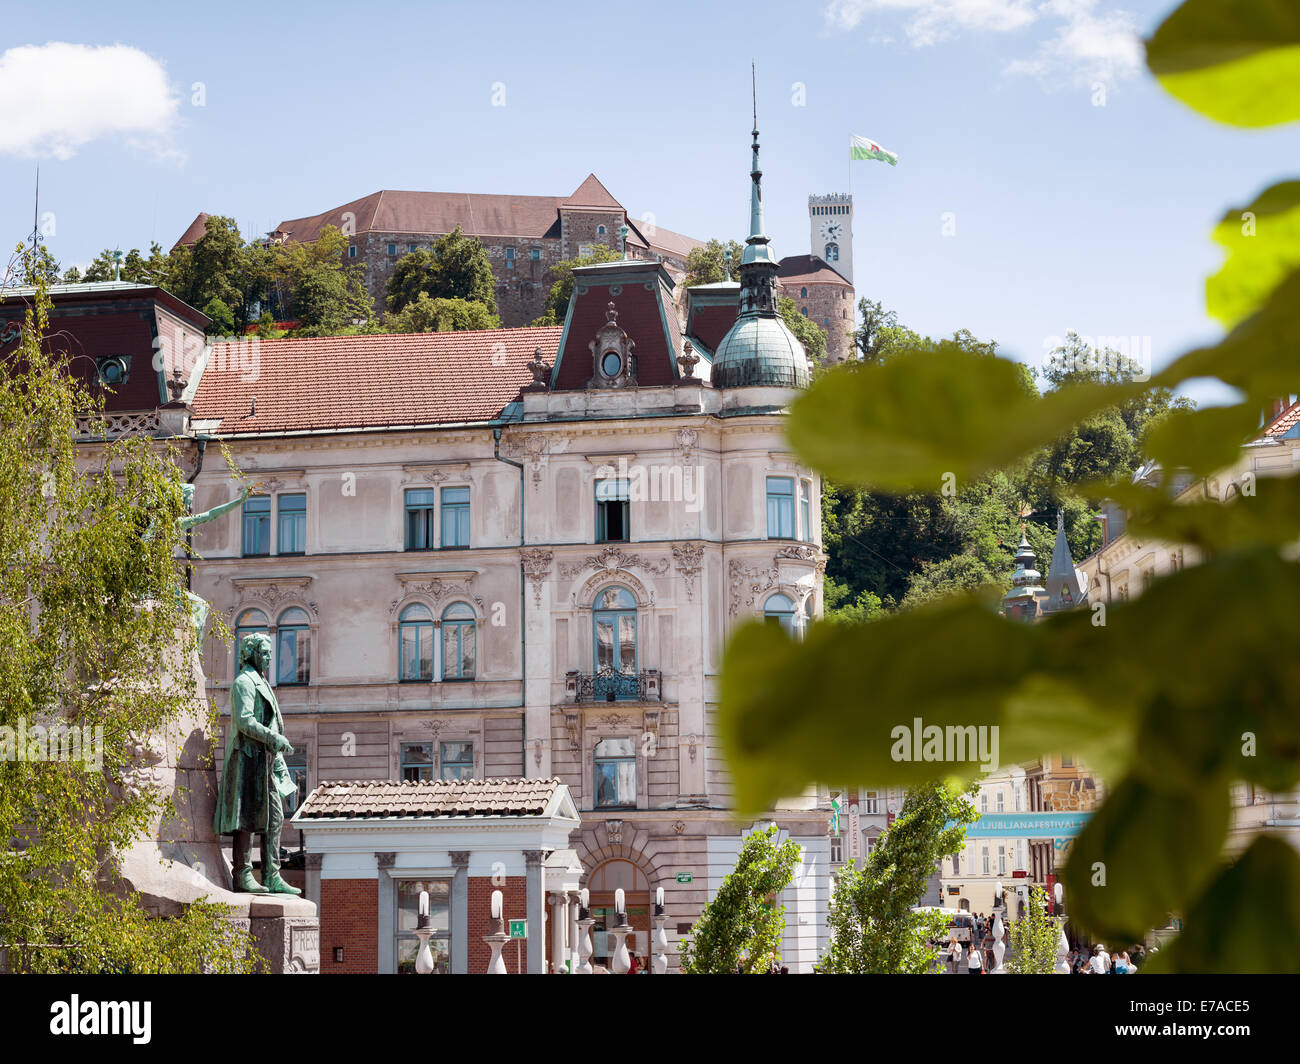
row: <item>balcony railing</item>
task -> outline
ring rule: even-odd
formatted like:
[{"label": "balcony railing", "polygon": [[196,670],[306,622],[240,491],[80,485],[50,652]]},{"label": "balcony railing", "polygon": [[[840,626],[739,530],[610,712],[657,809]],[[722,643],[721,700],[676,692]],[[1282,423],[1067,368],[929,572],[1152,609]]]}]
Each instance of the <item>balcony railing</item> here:
[{"label": "balcony railing", "polygon": [[595,673],[588,674],[571,671],[566,674],[566,694],[573,703],[589,703],[629,701],[638,702],[658,702],[662,700],[661,687],[661,674],[659,670],[647,670],[636,673],[626,673],[611,669],[603,669]]}]

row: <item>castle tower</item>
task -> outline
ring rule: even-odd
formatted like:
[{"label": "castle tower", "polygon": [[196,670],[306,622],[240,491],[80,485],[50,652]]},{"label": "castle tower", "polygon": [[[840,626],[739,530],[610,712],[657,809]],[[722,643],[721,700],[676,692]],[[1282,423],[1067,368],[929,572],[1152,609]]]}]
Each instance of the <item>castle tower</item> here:
[{"label": "castle tower", "polygon": [[849,281],[853,283],[852,240],[853,210],[852,195],[848,193],[834,193],[823,195],[809,195],[810,232],[810,248],[812,255],[821,258]]}]

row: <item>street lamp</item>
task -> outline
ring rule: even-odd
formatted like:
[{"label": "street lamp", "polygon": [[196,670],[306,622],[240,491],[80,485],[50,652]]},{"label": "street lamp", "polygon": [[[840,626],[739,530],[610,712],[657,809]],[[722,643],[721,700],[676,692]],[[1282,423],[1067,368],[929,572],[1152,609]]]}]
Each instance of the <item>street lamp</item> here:
[{"label": "street lamp", "polygon": [[420,891],[416,934],[419,938],[420,944],[416,959],[415,968],[417,974],[431,974],[434,970],[434,963],[428,942],[432,930],[429,906],[429,894],[427,890]]},{"label": "street lamp", "polygon": [[626,939],[631,929],[627,922],[625,900],[625,892],[621,887],[615,890],[615,913],[616,926],[609,932],[614,935],[616,944],[612,962],[615,974],[627,974],[630,969],[630,960],[626,943]]},{"label": "street lamp", "polygon": [[492,953],[486,974],[507,974],[506,966],[502,956],[502,950],[509,937],[505,931],[503,912],[503,896],[501,890],[493,890],[491,897],[491,917],[497,921],[497,931],[492,934],[483,936],[483,941],[488,944]]},{"label": "street lamp", "polygon": [[582,888],[579,892],[579,900],[580,904],[578,926],[579,962],[575,970],[575,974],[593,974],[593,968],[590,961],[593,951],[591,936],[591,928],[595,921],[590,915],[589,908],[590,897],[588,888]]},{"label": "street lamp", "polygon": [[656,891],[654,912],[656,929],[654,941],[655,953],[653,964],[654,974],[666,974],[668,966],[666,951],[668,943],[664,928],[665,916],[665,909],[664,905],[665,895],[663,887],[657,887]]}]

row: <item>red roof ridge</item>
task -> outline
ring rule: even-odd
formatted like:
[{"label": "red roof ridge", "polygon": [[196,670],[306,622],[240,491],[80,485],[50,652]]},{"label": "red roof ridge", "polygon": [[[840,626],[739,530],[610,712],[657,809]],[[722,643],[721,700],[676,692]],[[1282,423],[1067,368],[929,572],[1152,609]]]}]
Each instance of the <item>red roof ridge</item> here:
[{"label": "red roof ridge", "polygon": [[603,185],[593,172],[589,174],[574,192],[560,203],[561,208],[572,208],[595,207],[606,209],[625,210],[622,206]]}]

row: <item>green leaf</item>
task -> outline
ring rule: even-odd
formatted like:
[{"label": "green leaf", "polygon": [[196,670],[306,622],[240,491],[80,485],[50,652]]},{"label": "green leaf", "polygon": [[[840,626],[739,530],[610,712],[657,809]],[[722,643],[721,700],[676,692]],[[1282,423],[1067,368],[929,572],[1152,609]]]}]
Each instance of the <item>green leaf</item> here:
[{"label": "green leaf", "polygon": [[1142,384],[1083,384],[1056,390],[1041,398],[1026,391],[1021,368],[1009,360],[970,353],[949,341],[932,348],[898,354],[880,365],[859,366],[826,374],[791,407],[789,436],[800,457],[833,478],[896,493],[949,491],[991,470],[1014,463],[1086,416],[1140,393]]},{"label": "green leaf", "polygon": [[1300,857],[1284,840],[1266,835],[1256,838],[1247,851],[1217,877],[1186,914],[1182,933],[1143,966],[1144,973],[1241,973],[1300,974],[1300,890]]},{"label": "green leaf", "polygon": [[1227,250],[1227,258],[1220,271],[1206,280],[1207,312],[1227,325],[1234,325],[1258,309],[1282,280],[1300,265],[1300,181],[1287,181],[1273,186],[1262,193],[1248,206],[1228,210],[1213,232],[1213,239]]},{"label": "green leaf", "polygon": [[1230,809],[1225,786],[1210,781],[1190,790],[1164,792],[1132,777],[1119,784],[1089,821],[1072,846],[1064,877],[1069,918],[1095,935],[1128,941],[1141,940],[1148,928],[1163,925],[1168,912],[1180,910],[1214,874],[1228,826]]},{"label": "green leaf", "polygon": [[1146,454],[1166,469],[1187,469],[1199,476],[1205,476],[1231,465],[1239,459],[1241,446],[1259,432],[1259,412],[1250,405],[1242,404],[1191,410],[1173,410],[1154,423],[1147,432],[1144,442]]},{"label": "green leaf", "polygon": [[1174,387],[1186,380],[1206,376],[1215,377],[1241,390],[1260,407],[1266,405],[1278,396],[1291,394],[1300,373],[1300,346],[1295,339],[1300,330],[1300,270],[1292,273],[1272,292],[1259,311],[1237,324],[1219,344],[1193,350],[1177,359],[1152,379],[1154,386]]},{"label": "green leaf", "polygon": [[1203,114],[1227,124],[1251,127],[1270,125],[1300,118],[1300,8],[1290,0],[1187,0],[1164,21],[1146,45],[1148,66],[1168,92]]}]

